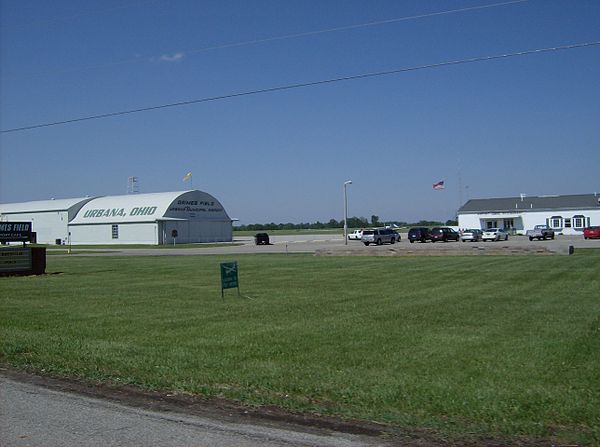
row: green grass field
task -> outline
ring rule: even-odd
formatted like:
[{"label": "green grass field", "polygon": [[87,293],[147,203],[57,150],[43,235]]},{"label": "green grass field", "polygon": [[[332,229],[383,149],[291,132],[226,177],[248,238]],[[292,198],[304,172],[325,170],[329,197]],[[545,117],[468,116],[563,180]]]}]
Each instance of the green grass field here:
[{"label": "green grass field", "polygon": [[[144,388],[225,397],[253,405],[277,405],[287,409],[378,421],[399,428],[431,431],[442,439],[551,439],[557,443],[600,444],[600,250],[579,250],[572,256],[412,257],[408,258],[316,257],[309,255],[268,255],[140,257],[49,257],[46,276],[0,278],[0,363],[47,374],[136,385]],[[232,260],[239,262],[241,293],[252,298],[238,298],[235,290],[226,290],[222,301],[218,263]]]},{"label": "green grass field", "polygon": [[172,245],[168,244],[162,245],[138,244],[109,244],[87,245],[74,245],[70,246],[66,245],[38,244],[31,244],[32,247],[47,247],[48,253],[57,254],[66,254],[70,248],[72,253],[84,253],[94,252],[91,250],[109,250],[132,249],[153,249],[157,250],[172,249],[210,248],[228,246],[239,246],[243,244],[239,243],[225,242],[227,243],[208,243],[186,244],[180,244]]}]

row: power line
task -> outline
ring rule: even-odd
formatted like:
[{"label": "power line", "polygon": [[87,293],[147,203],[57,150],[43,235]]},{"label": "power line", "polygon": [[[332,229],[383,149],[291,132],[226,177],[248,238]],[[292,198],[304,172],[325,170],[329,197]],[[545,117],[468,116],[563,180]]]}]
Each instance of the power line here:
[{"label": "power line", "polygon": [[303,37],[311,36],[328,33],[355,29],[382,25],[437,16],[445,15],[476,10],[491,8],[513,4],[528,2],[530,0],[512,0],[506,2],[475,6],[456,9],[403,17],[376,21],[359,24],[343,26],[326,29],[305,32],[252,40],[201,48],[194,50],[185,51],[186,54],[190,54],[219,49],[237,47],[275,41]]},{"label": "power line", "polygon": [[[188,55],[218,50],[248,46],[284,40],[313,36],[330,33],[384,25],[401,22],[472,11],[499,7],[528,2],[529,0],[512,0],[503,2],[428,13],[350,25],[336,27],[325,29],[283,35],[223,44],[173,52]],[[133,63],[146,62],[151,62],[156,60],[160,60],[161,56],[143,57],[139,56],[132,58],[124,59],[116,61],[79,67],[52,70],[43,72],[22,74],[18,76],[38,76],[56,73],[64,73],[89,70]]]},{"label": "power line", "polygon": [[106,118],[162,109],[223,100],[241,97],[323,85],[332,83],[399,74],[408,72],[481,62],[537,54],[595,46],[600,45],[600,40],[554,47],[542,48],[502,54],[476,57],[467,59],[456,60],[384,71],[354,75],[309,82],[279,86],[224,95],[190,100],[123,111],[119,111],[60,121],[32,125],[15,128],[0,130],[0,133],[7,133],[24,131],[79,122]]}]

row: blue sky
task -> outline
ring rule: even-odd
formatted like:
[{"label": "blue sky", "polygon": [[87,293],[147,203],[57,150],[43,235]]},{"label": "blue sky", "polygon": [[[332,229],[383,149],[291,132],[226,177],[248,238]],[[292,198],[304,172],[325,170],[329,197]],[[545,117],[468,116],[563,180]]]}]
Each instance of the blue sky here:
[{"label": "blue sky", "polygon": [[[240,223],[322,221],[343,218],[343,182],[348,180],[349,215],[394,220],[449,219],[468,198],[600,192],[600,45],[584,48],[445,67],[210,102],[18,132],[0,133],[0,203],[126,193],[128,176],[138,176],[140,192],[178,191],[190,187],[181,178],[192,170],[194,188],[212,193]],[[0,0],[0,126],[1,130],[286,85],[486,56],[600,40],[600,2],[593,0],[532,0],[499,6],[275,40],[271,38],[500,3],[480,0],[266,1],[201,0],[75,1]],[[447,189],[434,191],[431,184],[444,179]]]}]

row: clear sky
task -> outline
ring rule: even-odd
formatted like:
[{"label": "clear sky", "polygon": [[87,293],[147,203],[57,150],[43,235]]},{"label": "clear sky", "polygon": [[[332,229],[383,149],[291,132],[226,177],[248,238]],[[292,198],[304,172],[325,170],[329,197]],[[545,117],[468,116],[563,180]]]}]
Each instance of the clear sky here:
[{"label": "clear sky", "polygon": [[[348,179],[348,215],[405,221],[453,218],[457,208],[469,198],[600,192],[600,46],[595,46],[422,70],[208,102],[16,132],[5,132],[15,128],[269,88],[459,60],[600,40],[600,0],[532,0],[486,8],[470,9],[502,2],[491,0],[238,0],[70,0],[0,0],[0,129],[0,203],[126,193],[128,176],[138,176],[140,192],[179,191],[191,187],[181,179],[192,170],[192,187],[212,193],[240,223],[329,221],[343,218],[343,183]],[[445,180],[445,190],[433,190],[432,183]],[[445,15],[432,13],[469,8]],[[389,21],[370,26],[356,25]]]}]

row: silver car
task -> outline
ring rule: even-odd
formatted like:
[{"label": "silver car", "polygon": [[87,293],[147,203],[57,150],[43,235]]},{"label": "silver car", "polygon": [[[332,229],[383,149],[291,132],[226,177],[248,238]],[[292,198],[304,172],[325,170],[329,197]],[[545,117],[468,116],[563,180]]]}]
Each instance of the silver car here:
[{"label": "silver car", "polygon": [[461,232],[461,240],[464,242],[468,241],[475,242],[476,242],[482,239],[482,234],[483,234],[482,230],[476,229],[466,229]]},{"label": "silver car", "polygon": [[489,228],[484,231],[482,237],[482,241],[497,241],[502,240],[506,241],[508,238],[508,233],[504,229],[498,228]]},{"label": "silver car", "polygon": [[400,240],[400,236],[397,232],[390,228],[377,228],[371,229],[363,230],[361,241],[367,246],[372,243],[379,245],[386,243],[394,244],[395,242]]}]

